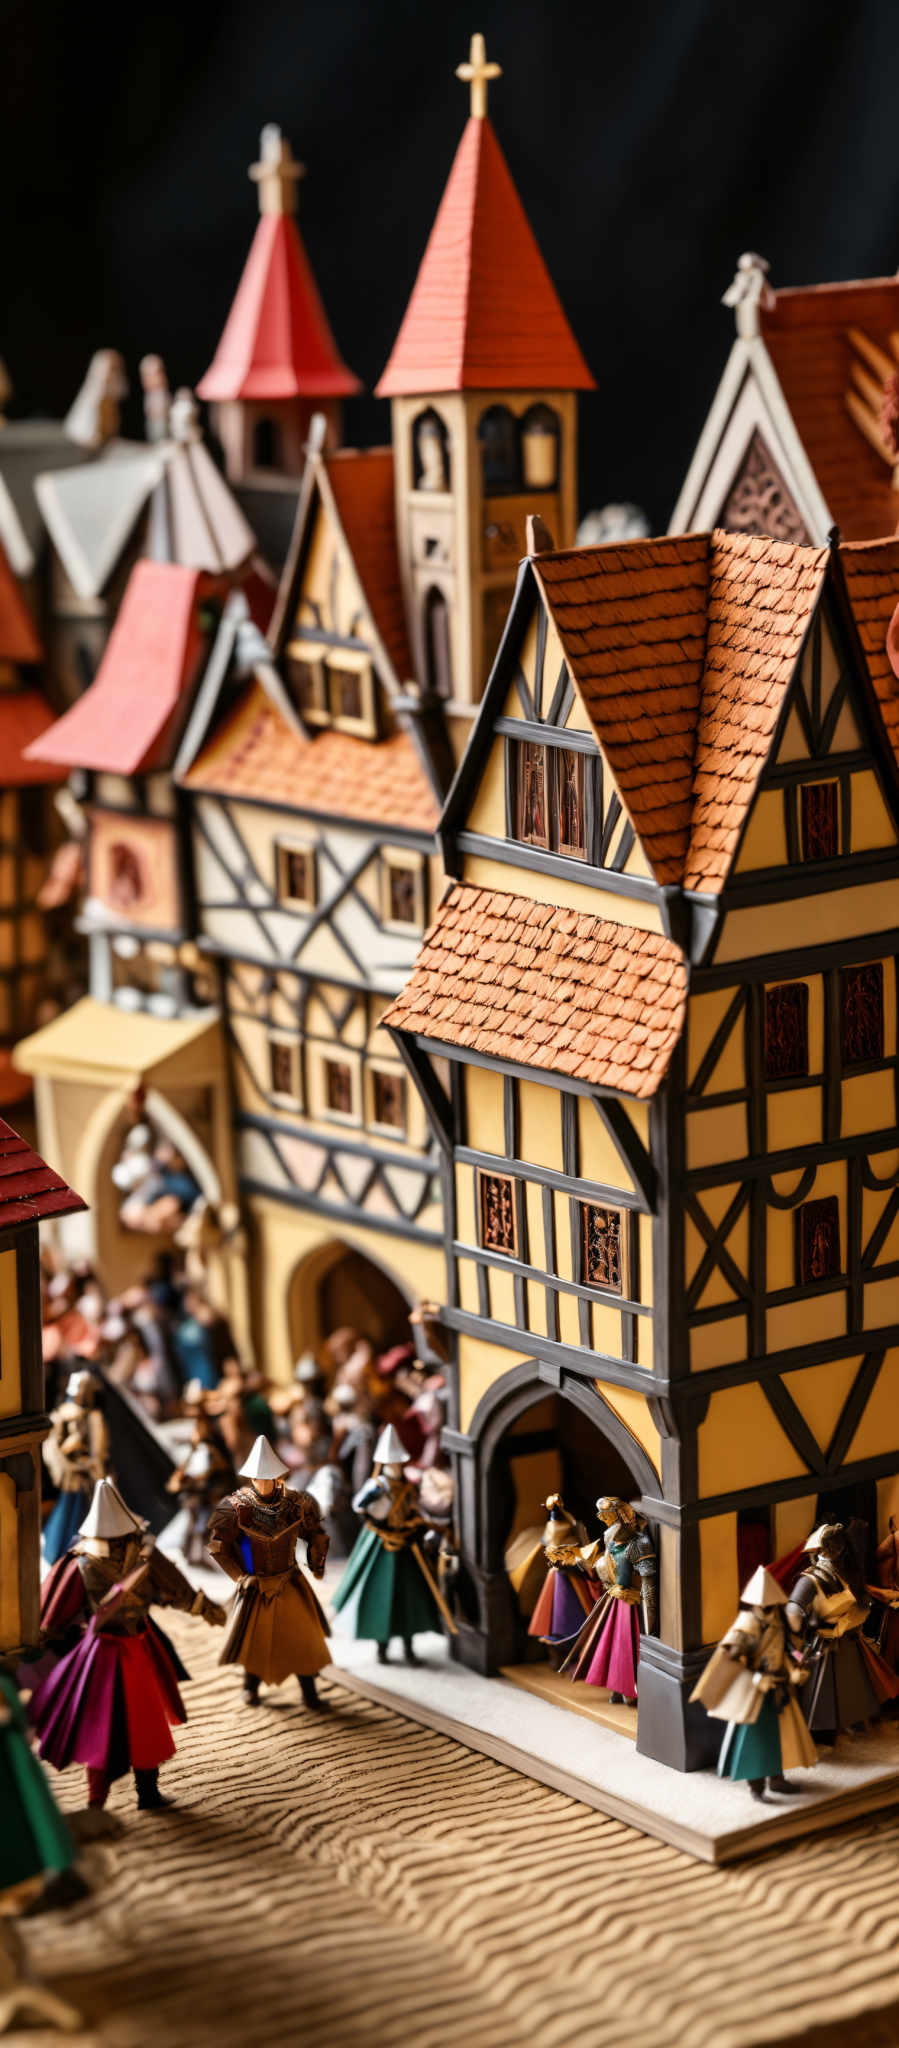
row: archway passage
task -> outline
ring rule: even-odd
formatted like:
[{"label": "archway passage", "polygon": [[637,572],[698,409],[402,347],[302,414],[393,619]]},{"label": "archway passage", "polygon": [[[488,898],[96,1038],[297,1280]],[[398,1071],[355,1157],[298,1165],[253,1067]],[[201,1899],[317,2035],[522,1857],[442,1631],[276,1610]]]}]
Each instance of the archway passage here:
[{"label": "archway passage", "polygon": [[323,1364],[324,1341],[336,1330],[349,1327],[370,1342],[376,1355],[413,1340],[408,1311],[411,1305],[392,1276],[356,1248],[336,1239],[310,1253],[294,1270],[289,1289],[288,1314],[291,1347],[295,1358],[304,1350],[312,1350]]}]

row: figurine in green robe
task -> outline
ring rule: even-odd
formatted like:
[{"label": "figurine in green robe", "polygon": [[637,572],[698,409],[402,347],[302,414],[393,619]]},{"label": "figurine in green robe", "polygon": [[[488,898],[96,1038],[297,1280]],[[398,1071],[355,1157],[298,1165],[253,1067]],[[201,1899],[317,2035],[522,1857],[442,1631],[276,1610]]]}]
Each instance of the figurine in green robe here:
[{"label": "figurine in green robe", "polygon": [[393,1425],[386,1426],[375,1448],[375,1472],[355,1496],[352,1507],[364,1522],[333,1600],[335,1609],[344,1611],[351,1635],[377,1642],[379,1662],[386,1662],[389,1642],[394,1636],[402,1639],[407,1663],[417,1662],[413,1639],[416,1633],[438,1628],[442,1616],[453,1633],[456,1629],[422,1549],[429,1526],[420,1510],[416,1486],[403,1473],[410,1457]]}]

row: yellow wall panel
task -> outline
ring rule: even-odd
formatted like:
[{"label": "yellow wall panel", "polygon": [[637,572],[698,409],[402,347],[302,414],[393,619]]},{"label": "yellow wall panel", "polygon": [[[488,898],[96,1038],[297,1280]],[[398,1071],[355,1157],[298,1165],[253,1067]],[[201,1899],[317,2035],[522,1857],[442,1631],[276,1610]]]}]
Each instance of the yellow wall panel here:
[{"label": "yellow wall panel", "polygon": [[863,1328],[874,1329],[895,1324],[899,1307],[899,1282],[895,1277],[867,1284],[864,1289]]},{"label": "yellow wall panel", "polygon": [[577,1102],[581,1178],[629,1192],[633,1192],[633,1181],[593,1102],[581,1096]]},{"label": "yellow wall panel", "polygon": [[745,1315],[737,1315],[718,1322],[709,1322],[690,1329],[690,1371],[706,1370],[716,1366],[744,1362],[747,1356],[747,1328]]},{"label": "yellow wall panel", "polygon": [[501,736],[492,740],[478,788],[466,820],[466,829],[503,841],[506,835],[505,774],[505,739]]},{"label": "yellow wall panel", "polygon": [[820,1086],[810,1086],[769,1093],[767,1099],[767,1146],[770,1153],[784,1152],[807,1145],[821,1143],[823,1138],[823,1092]]},{"label": "yellow wall panel", "polygon": [[473,886],[505,891],[531,900],[577,911],[642,930],[651,930],[661,934],[663,929],[661,910],[654,901],[644,901],[575,879],[551,878],[540,872],[506,864],[499,858],[499,849],[496,858],[470,854],[465,860],[465,880]]},{"label": "yellow wall panel", "polygon": [[690,1111],[687,1116],[687,1168],[694,1169],[745,1157],[748,1151],[746,1113],[744,1105],[731,1105],[726,1107]]},{"label": "yellow wall panel", "polygon": [[846,1456],[847,1464],[899,1448],[899,1349],[887,1352],[876,1382]]},{"label": "yellow wall panel", "polygon": [[783,791],[779,789],[761,791],[753,804],[741,844],[735,867],[737,872],[786,865],[787,857]]},{"label": "yellow wall panel", "polygon": [[558,1299],[560,1342],[576,1349],[580,1346],[580,1339],[577,1296],[560,1292]]},{"label": "yellow wall panel", "polygon": [[861,1362],[861,1357],[828,1362],[790,1374],[785,1378],[785,1385],[802,1413],[822,1450],[826,1451]]},{"label": "yellow wall panel", "polygon": [[598,1379],[595,1383],[597,1390],[622,1421],[649,1457],[658,1475],[661,1469],[661,1441],[659,1433],[652,1420],[645,1397],[634,1390],[609,1385]]},{"label": "yellow wall panel", "polygon": [[719,1025],[723,1020],[734,993],[731,987],[689,996],[687,1007],[688,1085],[693,1088],[697,1071]]},{"label": "yellow wall panel", "polygon": [[479,1299],[476,1261],[469,1259],[460,1259],[458,1263],[458,1284],[460,1305],[465,1312],[474,1315],[479,1315]]},{"label": "yellow wall panel", "polygon": [[617,1358],[622,1356],[621,1312],[605,1303],[593,1303],[591,1309],[592,1348],[607,1356]]},{"label": "yellow wall panel", "polygon": [[816,1496],[814,1492],[797,1499],[776,1503],[772,1510],[772,1554],[775,1559],[783,1557],[806,1540],[812,1530],[815,1516]]},{"label": "yellow wall panel", "polygon": [[488,1272],[489,1297],[491,1318],[495,1321],[507,1325],[515,1326],[517,1321],[515,1310],[513,1276],[509,1273],[491,1267]]},{"label": "yellow wall panel", "polygon": [[814,1342],[841,1337],[846,1333],[846,1300],[844,1291],[836,1290],[834,1292],[768,1309],[766,1315],[766,1347],[769,1353],[796,1349]]},{"label": "yellow wall panel", "polygon": [[736,1514],[725,1514],[702,1520],[699,1525],[701,1578],[701,1607],[703,1640],[707,1644],[716,1643],[732,1624],[737,1615],[739,1599]]},{"label": "yellow wall panel", "polygon": [[653,1248],[652,1239],[652,1218],[641,1213],[638,1218],[638,1238],[640,1267],[639,1298],[647,1306],[652,1307],[654,1302]]},{"label": "yellow wall panel", "polygon": [[528,1282],[526,1287],[529,1327],[531,1331],[539,1335],[547,1336],[546,1307],[545,1291],[537,1282]]},{"label": "yellow wall panel", "polygon": [[853,854],[895,845],[897,836],[895,827],[882,793],[878,777],[873,771],[858,771],[852,777],[851,828],[851,850]]},{"label": "yellow wall panel", "polygon": [[478,1243],[478,1229],[475,1208],[474,1183],[474,1171],[469,1165],[457,1164],[455,1168],[456,1208],[456,1234],[459,1241],[473,1245]]},{"label": "yellow wall panel", "polygon": [[654,1325],[650,1317],[638,1317],[636,1324],[636,1362],[645,1369],[650,1370],[654,1369]]},{"label": "yellow wall panel", "polygon": [[559,1277],[570,1280],[574,1278],[572,1263],[570,1208],[570,1198],[557,1191],[554,1194],[557,1259],[557,1269]]},{"label": "yellow wall panel", "polygon": [[714,955],[715,965],[751,957],[764,957],[782,950],[800,950],[808,944],[809,931],[813,929],[819,916],[829,943],[881,931],[887,932],[899,925],[899,879],[890,879],[828,892],[817,907],[815,897],[729,910],[725,917]]},{"label": "yellow wall panel", "polygon": [[516,1084],[518,1090],[519,1142],[520,1157],[530,1163],[562,1172],[561,1096],[555,1088],[526,1082]]},{"label": "yellow wall panel", "polygon": [[713,1393],[707,1415],[698,1431],[699,1493],[705,1497],[799,1476],[806,1470],[757,1384],[751,1383]]},{"label": "yellow wall panel", "polygon": [[486,1068],[467,1065],[463,1068],[468,1132],[468,1141],[480,1150],[494,1153],[500,1158],[505,1156],[502,1076]]},{"label": "yellow wall panel", "polygon": [[893,1074],[887,1070],[877,1073],[845,1076],[842,1083],[841,1136],[862,1135],[866,1131],[887,1130],[895,1121]]},{"label": "yellow wall panel", "polygon": [[22,1395],[16,1275],[16,1254],[13,1248],[0,1253],[0,1416],[7,1417],[21,1412]]},{"label": "yellow wall panel", "polygon": [[497,1345],[465,1335],[460,1335],[458,1343],[460,1426],[463,1431],[467,1431],[478,1403],[494,1382],[520,1363],[520,1354]]},{"label": "yellow wall panel", "polygon": [[525,1188],[528,1262],[542,1270],[548,1270],[543,1219],[542,1189],[537,1183],[529,1182]]},{"label": "yellow wall panel", "polygon": [[791,707],[777,756],[778,762],[790,762],[808,759],[808,745],[797,712]]}]

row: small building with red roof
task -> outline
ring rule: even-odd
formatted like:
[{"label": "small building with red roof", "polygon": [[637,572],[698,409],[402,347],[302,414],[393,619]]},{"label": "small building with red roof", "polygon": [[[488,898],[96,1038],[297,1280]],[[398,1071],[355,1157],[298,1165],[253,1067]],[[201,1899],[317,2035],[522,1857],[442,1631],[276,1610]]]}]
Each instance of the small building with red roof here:
[{"label": "small building with red roof", "polygon": [[306,431],[313,411],[325,412],[333,442],[339,438],[341,401],[362,388],[339,354],[296,224],[296,188],[302,172],[279,128],[270,124],[262,130],[259,161],[249,171],[259,190],[260,218],[235,297],[211,365],[198,386],[198,395],[210,404],[231,480],[240,483],[260,472],[300,475]]}]

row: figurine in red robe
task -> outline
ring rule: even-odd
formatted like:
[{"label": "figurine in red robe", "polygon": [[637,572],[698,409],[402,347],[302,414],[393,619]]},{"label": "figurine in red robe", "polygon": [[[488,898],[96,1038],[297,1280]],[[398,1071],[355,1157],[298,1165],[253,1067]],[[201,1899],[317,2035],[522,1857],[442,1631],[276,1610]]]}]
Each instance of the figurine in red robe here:
[{"label": "figurine in red robe", "polygon": [[42,1757],[60,1770],[77,1761],[87,1768],[89,1805],[103,1807],[113,1781],[133,1770],[140,1810],[158,1809],[172,1803],[158,1789],[158,1767],[175,1752],[170,1727],[187,1719],[177,1682],[189,1676],[167,1637],[150,1616],[150,1605],[168,1606],[201,1615],[212,1624],[224,1623],[224,1611],[188,1582],[170,1561],[158,1553],[144,1525],[127,1507],[111,1480],[97,1481],[91,1506],[75,1543],[44,1581],[41,1617],[43,1634],[50,1639],[66,1635],[74,1623],[84,1627],[74,1646],[65,1652],[33,1693],[29,1709]]}]

